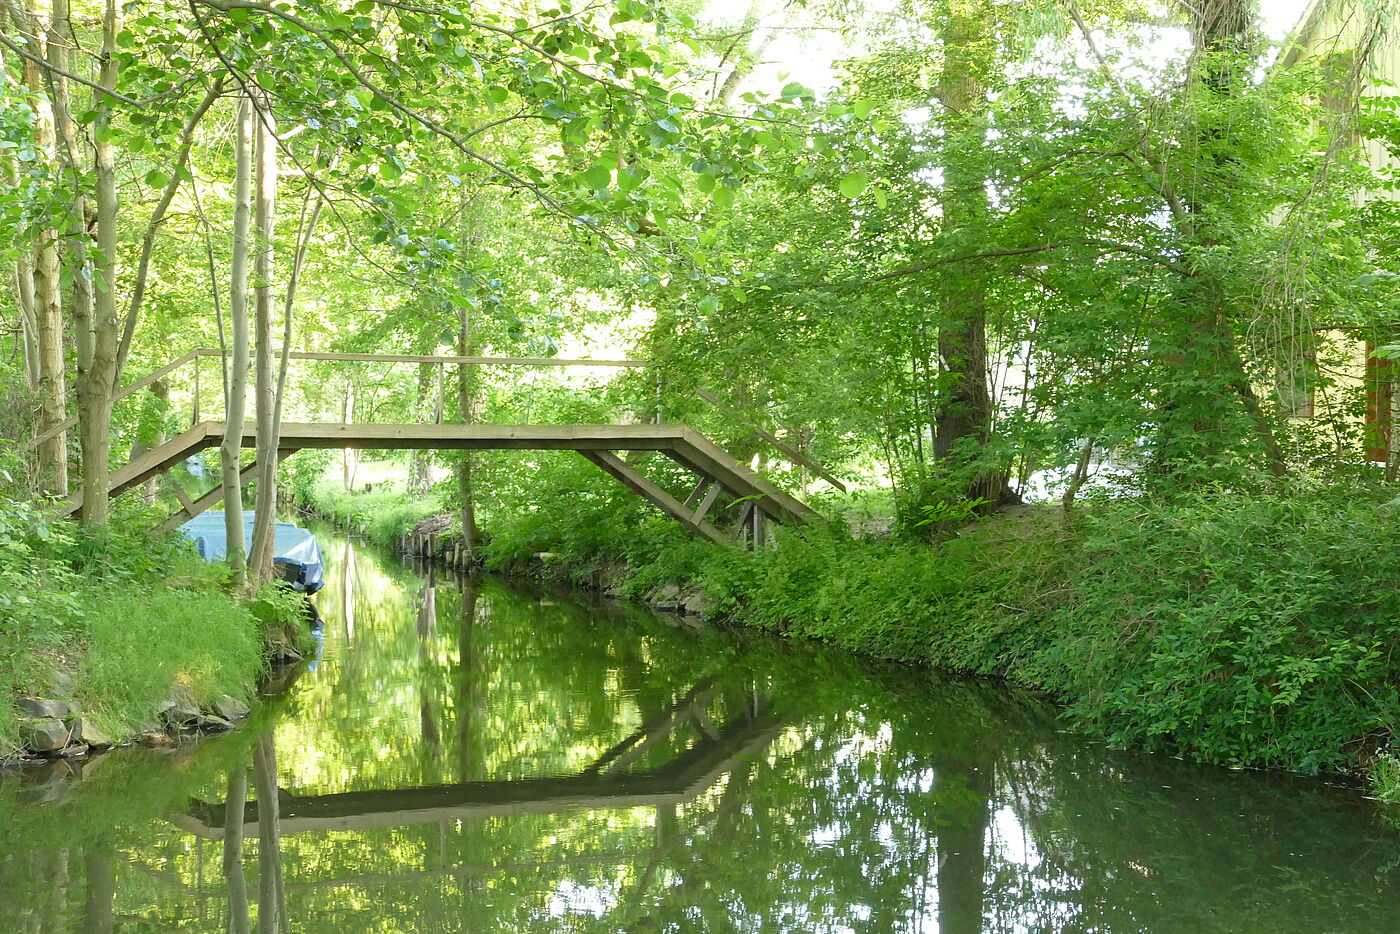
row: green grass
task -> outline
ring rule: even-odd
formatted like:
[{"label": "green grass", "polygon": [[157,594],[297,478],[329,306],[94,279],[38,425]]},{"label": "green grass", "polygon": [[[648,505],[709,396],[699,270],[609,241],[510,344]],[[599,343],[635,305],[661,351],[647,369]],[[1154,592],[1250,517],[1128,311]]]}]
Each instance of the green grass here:
[{"label": "green grass", "polygon": [[299,498],[300,504],[342,528],[361,534],[376,544],[385,547],[394,547],[404,535],[423,519],[446,510],[440,494],[430,492],[426,496],[389,488],[367,493],[359,491],[346,491],[338,478],[324,477],[304,488]]},{"label": "green grass", "polygon": [[176,682],[185,685],[204,706],[226,693],[244,699],[263,666],[261,626],[249,612],[218,591],[179,589],[158,586],[150,589],[110,591],[94,594],[82,639],[85,650],[80,664],[77,695],[84,709],[115,735],[127,734],[150,715]]},{"label": "green grass", "polygon": [[71,680],[71,696],[113,737],[127,735],[150,717],[175,683],[186,684],[202,702],[226,693],[246,699],[263,668],[263,624],[223,589],[223,569],[210,567],[174,539],[154,539],[137,530],[144,525],[119,519],[112,529],[85,531],[66,523],[52,523],[24,503],[0,499],[0,695],[0,756],[18,750],[18,721],[11,697],[30,692],[68,698],[62,682]]}]

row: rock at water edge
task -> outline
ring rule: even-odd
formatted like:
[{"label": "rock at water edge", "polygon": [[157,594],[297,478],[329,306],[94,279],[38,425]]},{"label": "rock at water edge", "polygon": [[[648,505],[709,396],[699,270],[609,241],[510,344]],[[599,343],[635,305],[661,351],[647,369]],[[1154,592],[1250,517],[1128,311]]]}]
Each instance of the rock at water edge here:
[{"label": "rock at water edge", "polygon": [[221,718],[227,721],[232,721],[244,718],[250,714],[250,709],[248,705],[229,695],[225,694],[214,702],[213,707],[214,712]]},{"label": "rock at water edge", "polygon": [[60,719],[45,718],[20,723],[20,734],[23,744],[33,752],[41,754],[52,754],[62,749],[69,742],[69,732]]},{"label": "rock at water edge", "polygon": [[22,716],[39,719],[56,719],[61,720],[69,716],[72,711],[71,705],[63,701],[30,697],[21,697],[16,700],[16,707]]},{"label": "rock at water edge", "polygon": [[201,710],[192,692],[184,685],[176,684],[170,691],[166,700],[158,707],[158,712],[165,723],[172,727],[181,728],[198,720],[201,715]]},{"label": "rock at water edge", "polygon": [[113,740],[87,717],[78,717],[73,722],[71,730],[71,741],[92,747],[103,748],[113,745]]}]

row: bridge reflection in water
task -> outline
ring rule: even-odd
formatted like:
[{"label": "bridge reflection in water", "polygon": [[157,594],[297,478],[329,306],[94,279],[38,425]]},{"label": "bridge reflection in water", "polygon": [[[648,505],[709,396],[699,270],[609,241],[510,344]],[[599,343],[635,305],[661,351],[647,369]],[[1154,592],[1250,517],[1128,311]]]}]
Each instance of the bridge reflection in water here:
[{"label": "bridge reflection in water", "polygon": [[1400,839],[1355,792],[1304,779],[1226,771],[1104,749],[1065,734],[1041,705],[1005,689],[709,629],[695,630],[614,604],[588,606],[490,582],[427,578],[328,534],[331,581],[318,599],[327,622],[326,652],[311,671],[242,731],[172,751],[120,750],[64,778],[0,782],[0,931],[114,933],[119,930],[271,932],[698,932],[1008,934],[1026,930],[1232,934],[1245,930],[1389,932],[1400,909]]},{"label": "bridge reflection in water", "polygon": [[[781,719],[763,710],[761,702],[718,726],[696,723],[704,714],[696,705],[699,686],[654,724],[634,733],[587,770],[574,776],[481,782],[303,796],[277,789],[280,831],[284,835],[313,831],[358,830],[527,814],[545,814],[578,809],[669,808],[692,801],[748,758],[759,755],[784,728]],[[662,767],[636,771],[619,767],[629,754],[688,725],[700,731],[696,742]],[[195,802],[188,812],[171,818],[178,827],[207,839],[224,838],[226,803]],[[243,836],[256,837],[259,831],[258,803],[252,800],[244,805]]]}]

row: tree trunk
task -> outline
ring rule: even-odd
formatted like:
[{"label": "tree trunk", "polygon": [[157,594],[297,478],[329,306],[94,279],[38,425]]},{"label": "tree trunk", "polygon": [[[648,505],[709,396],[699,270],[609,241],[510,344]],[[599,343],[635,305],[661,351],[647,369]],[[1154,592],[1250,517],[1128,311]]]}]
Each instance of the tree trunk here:
[{"label": "tree trunk", "polygon": [[240,764],[230,770],[225,804],[222,867],[228,894],[228,912],[226,930],[231,934],[249,934],[249,908],[246,879],[243,869],[243,831],[247,791],[247,767]]},{"label": "tree trunk", "polygon": [[177,156],[169,178],[146,226],[132,283],[130,299],[128,303],[117,353],[116,377],[118,381],[128,356],[143,304],[147,286],[149,265],[157,232],[179,188],[191,151],[197,126],[212,105],[222,93],[224,79],[220,75],[209,89],[205,97],[188,118],[182,130]]},{"label": "tree trunk", "polygon": [[[80,361],[78,393],[79,403],[79,428],[83,460],[82,523],[89,526],[106,525],[109,514],[111,413],[114,395],[119,322],[116,304],[116,270],[118,211],[115,173],[115,150],[105,129],[111,127],[110,97],[97,90],[94,99],[95,121],[97,236],[98,258],[94,268],[98,280],[94,292],[90,353],[86,361]],[[116,0],[105,0],[102,47],[99,63],[99,83],[103,88],[115,90],[118,74],[116,39],[120,26]]]},{"label": "tree trunk", "polygon": [[276,754],[273,736],[270,732],[257,739],[254,748],[254,775],[258,809],[259,840],[258,855],[259,877],[258,920],[259,934],[278,934],[290,928],[285,915],[285,899],[282,872],[280,825]]},{"label": "tree trunk", "polygon": [[251,225],[250,207],[253,154],[252,150],[253,116],[252,102],[245,95],[239,101],[236,136],[233,244],[230,267],[229,325],[232,360],[229,371],[225,404],[226,429],[221,451],[228,558],[236,584],[246,581],[247,563],[244,554],[245,535],[239,461],[245,412],[249,355],[247,271]]},{"label": "tree trunk", "polygon": [[[67,391],[63,342],[64,326],[60,279],[59,232],[47,225],[39,234],[31,256],[22,257],[18,271],[21,295],[26,294],[33,339],[35,388],[39,394],[38,433],[46,434],[65,420]],[[49,165],[58,166],[58,157],[53,108],[46,91],[38,63],[25,59],[23,66],[24,84],[33,96],[36,109],[35,140],[37,151]],[[67,432],[61,432],[38,446],[37,454],[40,489],[50,496],[63,497],[68,496]]]},{"label": "tree trunk", "polygon": [[[457,468],[458,492],[460,504],[460,519],[463,541],[469,555],[473,555],[480,538],[475,511],[473,480],[474,454],[464,450]],[[459,414],[464,424],[474,423],[476,419],[475,400],[477,377],[472,365],[463,363],[458,366],[458,382]],[[458,353],[463,356],[475,356],[470,310],[464,304],[460,309]]]},{"label": "tree trunk", "polygon": [[[435,382],[435,372],[440,370],[440,365],[428,363],[418,364],[417,383],[417,401],[415,412],[419,418],[433,417],[436,404]],[[417,494],[426,494],[431,486],[430,464],[432,459],[429,451],[417,450],[411,454],[409,484],[410,491]]]},{"label": "tree trunk", "polygon": [[277,394],[274,350],[273,281],[275,270],[274,246],[277,175],[277,143],[272,115],[264,102],[256,108],[256,196],[253,223],[257,247],[254,257],[254,296],[256,347],[256,435],[257,481],[254,534],[249,559],[250,580],[256,585],[271,580],[274,551],[278,429],[276,419]]},{"label": "tree trunk", "polygon": [[1209,224],[1213,209],[1229,203],[1226,177],[1230,171],[1232,135],[1238,132],[1222,104],[1243,94],[1254,66],[1252,52],[1257,46],[1254,0],[1217,0],[1188,7],[1194,50],[1191,79],[1211,100],[1196,116],[1194,171],[1180,185],[1162,184],[1163,190],[1188,192],[1185,196],[1166,198],[1185,248],[1185,281],[1180,334],[1175,335],[1165,362],[1182,372],[1200,374],[1196,379],[1183,379],[1178,391],[1164,402],[1160,430],[1168,461],[1195,462],[1221,455],[1221,443],[1227,439],[1220,396],[1234,395],[1263,451],[1269,471],[1278,479],[1287,476],[1287,465],[1270,420],[1254,389],[1230,321],[1229,301],[1221,284],[1207,268],[1199,270],[1193,259],[1219,248],[1221,241]]},{"label": "tree trunk", "polygon": [[[463,451],[457,469],[458,491],[463,542],[469,556],[473,556],[480,539],[475,510],[473,481],[474,455],[469,451]],[[463,363],[457,366],[459,414],[464,424],[472,424],[477,420],[476,405],[477,375],[473,365]],[[462,257],[464,270],[470,267],[477,234],[474,222],[474,200],[465,185],[462,190],[461,205]],[[476,352],[471,308],[464,302],[459,305],[458,355],[473,356]]]},{"label": "tree trunk", "polygon": [[[992,10],[981,0],[951,12],[940,31],[945,61],[936,92],[945,112],[943,228],[949,232],[978,228],[985,223],[989,210],[985,172],[978,168],[984,161],[976,155],[986,146],[987,89],[983,78],[990,35]],[[937,345],[943,381],[935,412],[933,452],[945,471],[958,475],[990,439],[994,414],[990,385],[986,323],[986,299],[981,282],[971,277],[961,280],[948,279],[943,294]],[[1008,497],[1007,471],[981,468],[967,480],[966,498],[986,500],[994,507]]]},{"label": "tree trunk", "polygon": [[[43,231],[36,249],[32,266],[35,328],[40,400],[39,432],[46,432],[61,424],[66,414],[66,379],[63,342],[64,326],[60,281],[60,262],[56,230]],[[60,498],[68,495],[67,432],[61,432],[38,447],[38,459],[42,491]]]}]

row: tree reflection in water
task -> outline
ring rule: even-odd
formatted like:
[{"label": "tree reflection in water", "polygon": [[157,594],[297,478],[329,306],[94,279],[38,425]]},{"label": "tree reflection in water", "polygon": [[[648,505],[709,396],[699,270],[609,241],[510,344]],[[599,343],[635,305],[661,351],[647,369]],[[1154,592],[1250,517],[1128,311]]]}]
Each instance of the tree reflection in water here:
[{"label": "tree reflection in water", "polygon": [[1310,780],[1218,770],[1106,750],[1062,734],[1040,704],[990,688],[746,636],[684,627],[620,605],[584,605],[491,582],[423,577],[345,542],[320,606],[327,623],[326,655],[261,720],[232,735],[167,754],[135,749],[112,754],[87,780],[30,774],[0,784],[0,931],[103,931],[142,919],[157,930],[334,932],[383,931],[885,931],[1001,934],[1016,931],[1389,931],[1400,903],[1400,840],[1355,793]]}]

